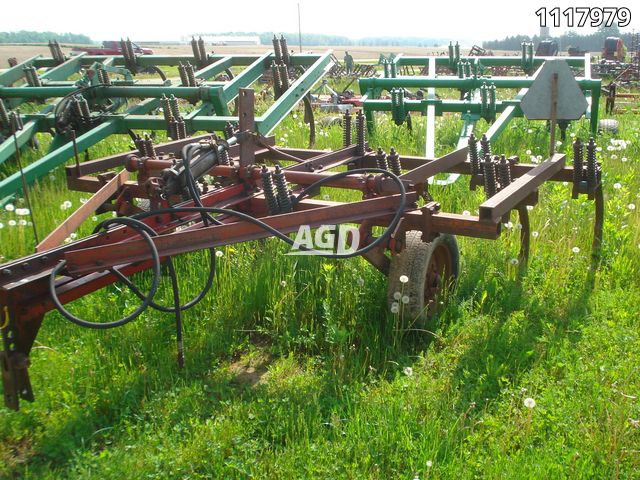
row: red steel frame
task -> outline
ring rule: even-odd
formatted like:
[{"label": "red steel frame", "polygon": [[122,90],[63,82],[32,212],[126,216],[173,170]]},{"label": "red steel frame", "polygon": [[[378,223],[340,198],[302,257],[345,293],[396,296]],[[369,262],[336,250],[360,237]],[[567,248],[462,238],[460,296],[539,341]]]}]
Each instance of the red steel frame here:
[{"label": "red steel frame", "polygon": [[[132,198],[147,196],[140,182],[129,180],[127,169],[117,173],[104,172],[123,165],[138,172],[139,179],[170,166],[169,154],[177,154],[184,145],[209,137],[205,135],[158,145],[159,157],[141,162],[130,153],[117,155],[67,168],[69,188],[95,193],[83,211],[73,216],[43,242],[37,253],[0,266],[0,326],[5,350],[0,353],[5,403],[11,409],[19,409],[19,399],[34,401],[28,373],[29,355],[44,315],[55,308],[50,296],[48,283],[51,270],[63,260],[67,262],[64,275],[56,281],[56,292],[62,303],[68,303],[119,280],[105,268],[118,265],[122,274],[131,275],[151,266],[149,246],[139,234],[129,227],[123,226],[61,246],[55,246],[88,215],[109,200],[115,200],[120,213],[131,212]],[[358,145],[353,145],[331,152],[316,150],[273,147],[273,139],[254,134],[252,92],[244,90],[240,97],[240,143],[229,148],[234,166],[216,166],[208,173],[225,179],[225,185],[201,195],[203,206],[230,208],[256,217],[285,234],[296,231],[300,225],[318,226],[325,224],[355,223],[361,225],[361,247],[373,241],[372,226],[387,226],[399,205],[398,185],[381,175],[355,175],[340,178],[326,185],[361,191],[364,199],[354,202],[333,202],[309,198],[301,201],[291,213],[269,215],[266,199],[262,193],[258,164],[298,159],[296,163],[284,167],[288,182],[300,189],[330,175],[328,171],[338,167],[371,168],[376,166],[375,152],[358,153]],[[387,273],[390,261],[387,250],[393,255],[404,249],[404,233],[410,230],[421,230],[425,242],[443,233],[496,240],[500,236],[501,223],[511,210],[518,210],[523,226],[521,253],[525,260],[528,253],[528,219],[526,206],[537,204],[537,188],[546,181],[574,182],[573,168],[565,165],[565,155],[557,154],[538,165],[516,164],[512,166],[513,183],[480,205],[478,216],[442,212],[438,204],[425,196],[428,178],[438,173],[458,173],[473,176],[467,148],[462,148],[440,158],[402,157],[402,179],[408,195],[401,223],[384,245],[370,251],[363,256],[383,273]],[[254,224],[228,216],[221,219],[224,224],[204,226],[198,213],[165,213],[146,218],[144,222],[159,234],[152,239],[161,257],[267,237],[269,233]],[[595,198],[597,215],[594,233],[594,253],[599,248],[602,230],[602,191],[599,182],[587,191],[583,185],[574,190]],[[420,197],[428,198],[423,207],[417,206]],[[472,185],[483,184],[478,178],[472,178]],[[193,201],[185,201],[179,206],[193,206]]]}]

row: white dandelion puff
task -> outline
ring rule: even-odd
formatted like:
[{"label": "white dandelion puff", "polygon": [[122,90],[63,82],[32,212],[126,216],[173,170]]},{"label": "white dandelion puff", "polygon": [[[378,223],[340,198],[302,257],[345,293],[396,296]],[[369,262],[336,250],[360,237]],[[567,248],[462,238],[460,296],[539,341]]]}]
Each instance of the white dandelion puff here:
[{"label": "white dandelion puff", "polygon": [[397,291],[395,293],[394,291],[393,297],[395,300],[399,300],[403,297],[402,296],[401,292]]},{"label": "white dandelion puff", "polygon": [[572,248],[572,252],[576,254],[580,252],[580,248],[578,246],[575,246]]},{"label": "white dandelion puff", "polygon": [[614,183],[613,188],[615,189],[619,189],[623,186],[618,182],[615,182],[617,183]]},{"label": "white dandelion puff", "polygon": [[10,204],[5,205],[5,210],[8,212],[13,212],[15,210],[15,206],[13,204],[9,203]]},{"label": "white dandelion puff", "polygon": [[406,295],[403,295],[401,299],[402,303],[406,305],[407,304],[409,303],[410,299],[410,297]]},{"label": "white dandelion puff", "polygon": [[471,215],[470,211],[466,210],[465,209],[462,213],[462,215],[469,216]]},{"label": "white dandelion puff", "polygon": [[223,256],[224,254],[225,253],[221,250],[216,250],[215,255],[219,258]]},{"label": "white dandelion puff", "polygon": [[403,368],[403,373],[407,376],[412,376],[413,374],[413,368],[408,366]]},{"label": "white dandelion puff", "polygon": [[511,258],[510,260],[510,264],[516,266],[519,264],[519,260],[516,258]]},{"label": "white dandelion puff", "polygon": [[18,225],[21,226],[25,226],[27,225],[27,221],[23,219],[22,219],[18,221]]},{"label": "white dandelion puff", "polygon": [[533,238],[537,238],[539,236],[539,232],[537,231],[533,231],[531,235],[532,235]]},{"label": "white dandelion puff", "polygon": [[636,206],[635,204],[631,203],[629,203],[627,207],[630,210],[635,210]]},{"label": "white dandelion puff", "polygon": [[533,398],[529,397],[528,397],[524,399],[524,406],[530,409],[532,409],[536,406],[536,402]]},{"label": "white dandelion puff", "polygon": [[402,275],[399,277],[399,281],[404,284],[406,284],[409,280],[409,279],[406,275]]},{"label": "white dandelion puff", "polygon": [[283,279],[280,283],[281,287],[283,287],[283,288],[287,286],[287,282],[284,280]]}]

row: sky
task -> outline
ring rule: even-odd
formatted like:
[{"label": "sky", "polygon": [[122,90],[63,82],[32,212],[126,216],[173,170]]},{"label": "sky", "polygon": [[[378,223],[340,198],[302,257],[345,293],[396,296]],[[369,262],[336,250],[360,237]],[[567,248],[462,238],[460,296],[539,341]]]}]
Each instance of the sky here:
[{"label": "sky", "polygon": [[[455,39],[468,43],[501,38],[508,35],[523,34],[533,35],[539,32],[539,17],[534,13],[541,7],[564,9],[577,4],[568,0],[550,1],[494,1],[488,0],[471,2],[453,1],[397,0],[393,2],[329,0],[241,0],[236,2],[212,0],[191,0],[180,2],[121,0],[92,1],[65,0],[58,2],[51,0],[7,0],[0,16],[0,31],[26,30],[83,33],[95,40],[118,39],[125,36],[137,41],[176,40],[194,33],[212,33],[228,31],[258,31],[297,32],[298,24],[297,6],[300,5],[302,32],[342,35],[355,39],[367,36],[399,36]],[[631,26],[640,29],[640,3],[621,0],[617,2],[582,0],[576,5],[585,6],[628,7],[632,14]],[[592,29],[585,27],[576,30],[580,33],[590,33]],[[552,34],[567,30],[567,28],[552,29]]]}]

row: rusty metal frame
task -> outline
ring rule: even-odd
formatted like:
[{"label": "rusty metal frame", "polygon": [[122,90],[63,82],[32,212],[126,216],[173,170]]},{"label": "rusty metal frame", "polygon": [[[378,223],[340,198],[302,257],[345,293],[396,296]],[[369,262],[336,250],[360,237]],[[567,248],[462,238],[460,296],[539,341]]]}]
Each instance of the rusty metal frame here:
[{"label": "rusty metal frame", "polygon": [[[67,167],[67,181],[71,188],[94,192],[94,196],[41,244],[38,253],[0,265],[0,310],[5,317],[1,327],[4,349],[0,357],[6,406],[18,410],[20,399],[34,401],[28,374],[29,354],[45,314],[54,308],[48,285],[50,272],[64,260],[66,264],[64,272],[56,281],[56,293],[62,303],[67,303],[119,280],[108,268],[118,266],[121,273],[126,276],[151,267],[149,246],[133,228],[122,226],[63,245],[61,241],[95,209],[108,207],[114,198],[125,198],[124,204],[147,195],[140,180],[170,166],[186,143],[208,140],[210,134],[156,145],[157,157],[140,159],[140,152],[130,152]],[[376,154],[361,145],[350,145],[333,152],[318,150],[274,147],[274,140],[255,132],[252,91],[239,89],[240,124],[236,143],[229,147],[232,165],[214,165],[208,173],[222,180],[222,185],[202,194],[200,201],[206,207],[226,208],[252,215],[284,234],[296,231],[300,225],[318,226],[324,224],[355,223],[366,233],[364,244],[371,242],[371,227],[388,225],[399,204],[398,185],[381,175],[354,174],[332,179],[330,171],[338,167],[376,167]],[[526,205],[536,204],[538,188],[546,181],[574,181],[573,167],[565,166],[565,155],[555,155],[539,165],[512,164],[513,181],[479,206],[480,216],[443,212],[434,200],[420,208],[419,202],[429,178],[438,173],[473,175],[468,146],[463,146],[440,158],[402,157],[402,182],[405,188],[407,201],[398,229],[383,247],[371,251],[363,257],[384,274],[389,264],[388,250],[393,255],[403,249],[403,231],[419,230],[428,238],[444,233],[488,239],[499,238],[504,217],[514,209],[521,215],[521,224],[529,226]],[[254,224],[230,214],[218,217],[221,225],[205,225],[197,212],[179,211],[146,217],[143,221],[158,234],[152,240],[161,257],[267,237],[272,235]],[[295,192],[322,179],[329,181],[328,186],[362,192],[362,200],[354,202],[332,202],[309,198],[301,200],[290,213],[270,214],[257,165],[273,170],[272,164],[281,165]],[[594,253],[600,245],[602,232],[602,190],[598,180],[585,190],[583,181],[578,192],[595,199],[597,216],[594,230]],[[521,255],[526,258],[528,251],[528,228],[523,228]],[[127,170],[138,171],[138,181],[131,180]],[[194,206],[192,199],[177,205],[184,207]],[[151,172],[143,171],[147,161]]]}]

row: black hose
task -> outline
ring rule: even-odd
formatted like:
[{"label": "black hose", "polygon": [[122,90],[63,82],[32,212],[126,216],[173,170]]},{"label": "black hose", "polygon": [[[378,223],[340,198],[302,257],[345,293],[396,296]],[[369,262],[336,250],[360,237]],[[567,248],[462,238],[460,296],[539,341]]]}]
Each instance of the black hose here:
[{"label": "black hose", "polygon": [[[211,289],[215,274],[215,250],[210,247],[210,269],[205,288],[193,299],[184,305],[180,305],[179,289],[175,267],[169,255],[166,260],[172,285],[174,304],[173,308],[156,304],[153,300],[160,282],[161,264],[159,253],[151,237],[159,235],[153,229],[140,220],[149,216],[166,213],[187,212],[200,212],[204,226],[208,225],[210,220],[219,225],[223,223],[208,215],[212,212],[236,217],[254,224],[265,230],[281,240],[293,246],[295,242],[286,235],[262,221],[247,214],[224,208],[204,207],[197,192],[197,188],[189,167],[192,150],[200,149],[194,145],[185,147],[183,159],[187,180],[187,186],[197,207],[176,207],[141,213],[131,217],[112,218],[102,222],[95,228],[94,233],[115,224],[128,226],[137,231],[147,243],[151,252],[153,268],[153,278],[150,291],[145,295],[124,275],[115,268],[109,269],[112,274],[124,282],[142,301],[139,307],[132,313],[118,320],[104,323],[91,322],[75,316],[64,307],[58,298],[55,288],[56,275],[67,265],[64,259],[52,270],[49,279],[50,294],[55,307],[65,318],[80,326],[95,329],[106,329],[122,326],[136,318],[149,307],[165,312],[175,313],[178,363],[181,369],[184,365],[184,350],[181,312],[197,304]],[[389,177],[398,185],[400,193],[400,202],[392,220],[383,233],[372,242],[364,247],[349,253],[327,253],[299,246],[303,250],[327,258],[349,258],[361,255],[378,246],[394,231],[400,221],[406,205],[406,190],[400,178],[388,170],[373,168],[367,169],[363,168],[341,172],[313,183],[304,189],[293,200],[294,206],[322,185],[332,180],[354,174],[375,172]]]},{"label": "black hose", "polygon": [[128,226],[138,231],[138,232],[147,243],[151,252],[153,267],[153,279],[149,293],[145,296],[142,303],[135,311],[119,320],[103,323],[90,322],[75,316],[63,306],[58,297],[55,288],[55,281],[57,274],[66,266],[66,260],[62,260],[57,266],[53,268],[49,277],[49,287],[51,298],[57,310],[67,319],[76,324],[87,328],[100,329],[105,329],[117,327],[124,325],[135,319],[149,307],[151,303],[159,285],[161,272],[161,266],[160,257],[156,248],[147,229],[151,229],[147,225],[135,219],[123,217],[110,219],[103,222],[97,227],[102,228],[117,223]]}]

